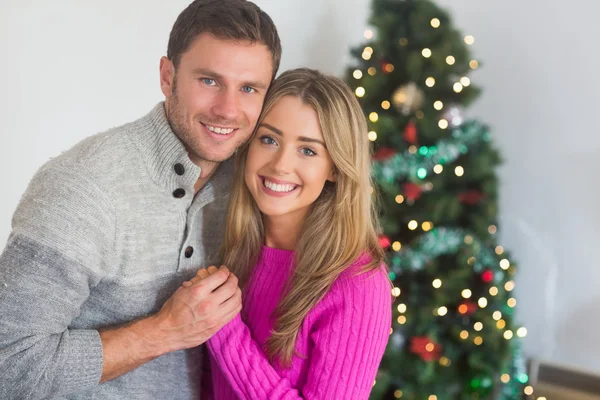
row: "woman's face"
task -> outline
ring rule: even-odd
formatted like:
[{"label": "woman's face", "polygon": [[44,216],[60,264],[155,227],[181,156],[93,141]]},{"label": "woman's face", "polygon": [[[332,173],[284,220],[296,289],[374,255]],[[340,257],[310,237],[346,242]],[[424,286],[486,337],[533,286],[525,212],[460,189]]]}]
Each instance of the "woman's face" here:
[{"label": "woman's face", "polygon": [[287,216],[299,222],[304,218],[310,206],[319,196],[327,180],[335,181],[334,164],[326,148],[316,112],[299,98],[292,96],[285,96],[279,100],[264,118],[250,144],[247,157],[245,173],[245,182],[262,213],[269,217]]}]

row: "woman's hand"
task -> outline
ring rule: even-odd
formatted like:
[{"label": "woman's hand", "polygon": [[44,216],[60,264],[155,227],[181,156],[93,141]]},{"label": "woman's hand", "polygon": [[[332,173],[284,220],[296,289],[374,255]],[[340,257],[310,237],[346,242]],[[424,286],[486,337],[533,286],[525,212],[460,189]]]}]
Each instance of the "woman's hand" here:
[{"label": "woman's hand", "polygon": [[203,279],[209,276],[218,271],[218,268],[214,266],[210,266],[207,268],[203,268],[199,269],[196,275],[192,279],[188,281],[184,281],[182,284],[183,287],[188,287],[193,285]]}]

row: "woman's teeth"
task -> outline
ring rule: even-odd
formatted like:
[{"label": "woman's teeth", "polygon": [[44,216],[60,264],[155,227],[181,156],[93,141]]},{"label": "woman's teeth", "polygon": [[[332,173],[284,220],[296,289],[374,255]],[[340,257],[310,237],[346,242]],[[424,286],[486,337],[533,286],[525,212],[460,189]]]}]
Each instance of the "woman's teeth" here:
[{"label": "woman's teeth", "polygon": [[266,179],[264,179],[264,186],[275,192],[289,192],[295,189],[297,185],[287,184],[277,184],[270,181]]}]

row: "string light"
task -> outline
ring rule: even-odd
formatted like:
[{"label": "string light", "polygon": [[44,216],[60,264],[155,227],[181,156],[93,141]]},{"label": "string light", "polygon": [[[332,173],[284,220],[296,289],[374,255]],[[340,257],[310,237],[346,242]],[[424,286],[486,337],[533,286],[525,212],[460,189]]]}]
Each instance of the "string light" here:
[{"label": "string light", "polygon": [[414,220],[412,220],[408,223],[408,227],[410,230],[414,230],[417,229],[418,225],[418,222]]},{"label": "string light", "polygon": [[469,78],[467,77],[463,77],[460,79],[460,83],[465,87],[467,87],[469,86],[471,82]]},{"label": "string light", "polygon": [[455,168],[455,172],[456,176],[461,177],[464,175],[464,168],[462,166],[458,166]]},{"label": "string light", "polygon": [[515,286],[515,282],[513,281],[507,281],[504,286],[505,290],[509,292],[513,290]]},{"label": "string light", "polygon": [[502,374],[500,379],[501,379],[502,382],[506,384],[507,383],[510,381],[510,376],[507,374]]},{"label": "string light", "polygon": [[526,337],[528,332],[526,328],[524,327],[522,327],[517,330],[517,336],[522,337],[520,338]]},{"label": "string light", "polygon": [[464,289],[461,293],[462,297],[466,299],[470,298],[472,295],[472,294],[471,290],[467,289]]},{"label": "string light", "polygon": [[464,41],[467,45],[471,45],[475,42],[475,38],[471,35],[468,35],[464,37]]},{"label": "string light", "polygon": [[440,25],[441,24],[439,19],[437,18],[433,18],[430,22],[432,27],[434,28],[438,28]]},{"label": "string light", "polygon": [[476,261],[476,258],[472,256],[473,257],[470,257],[467,261],[467,262],[469,265],[473,265]]},{"label": "string light", "polygon": [[400,390],[396,390],[394,393],[394,397],[398,399],[402,398],[403,394],[404,393]]},{"label": "string light", "polygon": [[416,154],[417,150],[418,150],[416,146],[412,145],[409,148],[409,152],[412,154]]},{"label": "string light", "polygon": [[381,106],[384,110],[388,110],[389,109],[391,105],[389,101],[386,100],[381,103]]},{"label": "string light", "polygon": [[404,46],[408,45],[408,39],[406,38],[402,38],[399,40],[399,44],[402,46]]},{"label": "string light", "polygon": [[368,134],[368,139],[373,142],[374,141],[376,141],[377,137],[377,133],[374,131],[370,131]]},{"label": "string light", "polygon": [[439,361],[440,365],[444,366],[446,367],[450,365],[451,363],[450,359],[446,358],[448,357],[442,356]]},{"label": "string light", "polygon": [[478,61],[474,60],[471,60],[469,64],[470,68],[474,70],[478,68],[479,64]]},{"label": "string light", "polygon": [[392,244],[392,248],[394,251],[398,251],[400,250],[402,246],[400,242],[398,241],[397,241]]},{"label": "string light", "polygon": [[366,91],[365,90],[363,87],[357,87],[355,91],[355,93],[357,97],[362,98],[365,94]]},{"label": "string light", "polygon": [[402,303],[398,305],[397,309],[399,313],[405,313],[407,309],[407,308],[406,304]]},{"label": "string light", "polygon": [[430,395],[428,399],[429,400],[437,400],[437,396],[435,395]]},{"label": "string light", "polygon": [[443,102],[438,100],[434,104],[434,108],[439,111],[440,110],[443,108]]},{"label": "string light", "polygon": [[461,339],[465,340],[467,339],[469,335],[468,331],[464,330],[462,332],[461,330],[460,337]]},{"label": "string light", "polygon": [[489,292],[491,296],[496,296],[498,293],[498,289],[495,287],[490,287]]},{"label": "string light", "polygon": [[508,330],[504,332],[504,337],[507,341],[508,340],[512,339],[513,335],[513,332],[509,330]]},{"label": "string light", "polygon": [[471,235],[466,235],[464,239],[465,244],[469,245],[472,244],[474,239],[473,238]]},{"label": "string light", "polygon": [[395,199],[395,200],[398,204],[402,204],[404,201],[404,196],[400,195],[397,195]]},{"label": "string light", "polygon": [[497,246],[495,249],[496,254],[499,255],[503,254],[504,250],[505,249],[501,246]]},{"label": "string light", "polygon": [[447,120],[443,119],[440,119],[438,126],[442,129],[447,129],[449,124]]},{"label": "string light", "polygon": [[365,30],[364,35],[365,38],[368,39],[372,39],[373,37],[373,31],[369,29],[367,30]]},{"label": "string light", "polygon": [[435,84],[435,78],[431,77],[428,77],[425,82],[427,87],[433,87]]},{"label": "string light", "polygon": [[495,311],[492,316],[493,316],[493,319],[497,321],[501,319],[502,317],[502,315],[500,311]]},{"label": "string light", "polygon": [[401,294],[401,289],[398,287],[394,287],[392,290],[392,296],[397,297]]},{"label": "string light", "polygon": [[449,66],[450,65],[454,65],[455,63],[455,58],[451,55],[446,58],[446,61]]},{"label": "string light", "polygon": [[443,166],[440,164],[436,164],[438,165],[435,165],[433,169],[434,173],[439,174],[442,172],[443,172]]},{"label": "string light", "polygon": [[370,59],[372,55],[372,53],[367,52],[363,52],[362,54],[362,58],[365,60],[370,60]]},{"label": "string light", "polygon": [[363,75],[362,71],[358,70],[355,70],[353,73],[353,77],[356,79],[361,79]]},{"label": "string light", "polygon": [[448,311],[447,307],[443,306],[438,309],[437,308],[437,312],[439,316],[444,316],[446,315]]},{"label": "string light", "polygon": [[427,58],[431,57],[432,53],[430,49],[428,48],[424,48],[422,51],[422,53],[423,57]]},{"label": "string light", "polygon": [[397,320],[400,325],[405,324],[407,320],[405,316],[401,315],[403,316],[399,316]]},{"label": "string light", "polygon": [[477,336],[474,340],[474,344],[478,346],[482,344],[483,342],[483,338],[479,336]]},{"label": "string light", "polygon": [[460,93],[463,89],[463,85],[461,83],[457,82],[453,85],[453,89],[456,93]]},{"label": "string light", "polygon": [[483,324],[480,322],[476,322],[474,325],[474,330],[477,331],[481,331],[483,328]]},{"label": "string light", "polygon": [[441,287],[442,285],[442,281],[438,278],[439,279],[434,279],[432,283],[432,286],[437,289]]},{"label": "string light", "polygon": [[514,298],[510,298],[509,300],[508,298],[507,304],[509,307],[514,308],[516,305],[516,299]]},{"label": "string light", "polygon": [[487,307],[488,303],[487,299],[483,297],[482,297],[478,300],[478,304],[480,308],[484,308]]},{"label": "string light", "polygon": [[384,70],[389,73],[393,72],[395,68],[393,64],[387,63],[386,65],[385,63]]},{"label": "string light", "polygon": [[510,266],[510,262],[506,259],[502,259],[499,263],[500,267],[504,270],[507,270]]},{"label": "string light", "polygon": [[506,322],[502,319],[498,321],[497,321],[496,325],[498,329],[504,329],[506,326]]},{"label": "string light", "polygon": [[528,386],[524,388],[524,393],[527,395],[531,395],[533,394],[533,390],[532,386]]},{"label": "string light", "polygon": [[495,234],[497,231],[497,227],[494,225],[490,225],[488,228],[488,232],[491,234]]},{"label": "string light", "polygon": [[369,118],[371,122],[377,122],[378,120],[378,114],[376,112],[372,112],[369,114]]},{"label": "string light", "polygon": [[423,231],[427,232],[431,230],[433,226],[433,224],[431,222],[427,221],[425,222],[423,222],[422,227]]},{"label": "string light", "polygon": [[468,308],[466,304],[461,304],[458,308],[458,312],[461,314],[466,314],[468,312]]},{"label": "string light", "polygon": [[369,75],[374,76],[376,73],[376,68],[374,67],[369,67],[367,71]]}]

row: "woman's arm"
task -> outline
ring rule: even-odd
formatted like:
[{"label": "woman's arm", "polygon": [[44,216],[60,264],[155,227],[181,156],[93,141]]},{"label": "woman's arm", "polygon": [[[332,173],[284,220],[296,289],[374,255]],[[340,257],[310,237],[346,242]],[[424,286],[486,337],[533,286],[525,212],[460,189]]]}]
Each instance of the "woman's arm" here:
[{"label": "woman's arm", "polygon": [[388,340],[391,323],[391,296],[389,282],[382,271],[374,271],[357,276],[340,279],[325,298],[311,312],[305,322],[311,325],[309,341],[313,344],[307,380],[301,392],[275,370],[239,315],[226,325],[207,342],[209,350],[230,384],[241,398],[252,399],[325,399],[340,398],[367,399],[372,388],[376,373]]}]

